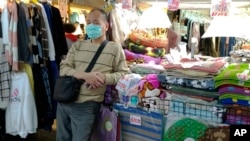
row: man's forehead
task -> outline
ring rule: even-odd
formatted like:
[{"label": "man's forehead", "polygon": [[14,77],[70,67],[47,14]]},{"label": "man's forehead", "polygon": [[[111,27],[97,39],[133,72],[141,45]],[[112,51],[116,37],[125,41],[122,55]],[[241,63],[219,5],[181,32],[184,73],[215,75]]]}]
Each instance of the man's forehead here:
[{"label": "man's forehead", "polygon": [[89,18],[94,19],[92,18],[96,19],[99,19],[101,17],[101,13],[98,11],[94,11],[90,12],[87,16],[87,18]]}]

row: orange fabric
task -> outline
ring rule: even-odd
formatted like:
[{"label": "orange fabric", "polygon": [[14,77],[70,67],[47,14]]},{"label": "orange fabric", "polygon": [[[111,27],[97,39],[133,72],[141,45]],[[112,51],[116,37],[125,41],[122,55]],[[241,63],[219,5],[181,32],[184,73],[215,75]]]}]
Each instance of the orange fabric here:
[{"label": "orange fabric", "polygon": [[129,39],[133,42],[137,44],[138,44],[148,47],[167,48],[166,47],[168,44],[168,39],[166,38],[157,37],[150,35],[147,33],[143,31],[135,31],[133,32],[129,35]]},{"label": "orange fabric", "polygon": [[242,46],[242,49],[245,49],[250,50],[250,44],[246,44]]}]

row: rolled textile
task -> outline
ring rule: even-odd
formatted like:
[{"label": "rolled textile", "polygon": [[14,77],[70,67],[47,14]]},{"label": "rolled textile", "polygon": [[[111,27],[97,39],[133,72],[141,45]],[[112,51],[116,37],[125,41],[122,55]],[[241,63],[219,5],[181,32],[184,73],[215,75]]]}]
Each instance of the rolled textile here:
[{"label": "rolled textile", "polygon": [[144,31],[138,30],[137,31],[133,31],[129,36],[129,39],[133,42],[137,44],[140,44],[145,46],[154,47],[163,48],[165,49],[167,47],[168,43],[168,38],[167,40],[166,36],[163,37],[151,35],[148,33]]},{"label": "rolled textile", "polygon": [[129,50],[135,53],[146,55],[153,57],[163,57],[165,54],[165,48],[148,47],[142,45],[136,44],[132,42],[131,41],[128,45],[128,50]]},{"label": "rolled textile", "polygon": [[145,55],[139,54],[134,53],[126,49],[124,49],[125,56],[127,61],[132,61],[136,62],[137,59],[141,59],[142,62],[140,63],[148,63],[153,62],[155,64],[159,64],[163,61],[162,60],[161,58],[156,58]]}]

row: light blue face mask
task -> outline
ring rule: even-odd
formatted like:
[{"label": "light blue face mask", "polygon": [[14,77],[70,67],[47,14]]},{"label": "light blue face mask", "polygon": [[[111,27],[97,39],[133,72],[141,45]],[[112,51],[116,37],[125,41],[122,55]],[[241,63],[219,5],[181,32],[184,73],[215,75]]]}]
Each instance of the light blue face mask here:
[{"label": "light blue face mask", "polygon": [[87,25],[86,26],[86,32],[89,38],[91,39],[95,39],[99,38],[102,34],[102,27],[98,25],[93,24],[89,24]]}]

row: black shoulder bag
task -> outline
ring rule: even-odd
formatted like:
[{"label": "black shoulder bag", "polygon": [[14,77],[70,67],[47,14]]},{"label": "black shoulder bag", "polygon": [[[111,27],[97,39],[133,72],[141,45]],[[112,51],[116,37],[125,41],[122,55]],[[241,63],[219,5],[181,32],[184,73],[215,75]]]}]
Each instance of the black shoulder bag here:
[{"label": "black shoulder bag", "polygon": [[[57,101],[59,102],[66,103],[73,102],[77,100],[80,90],[81,86],[84,82],[84,80],[80,80],[72,76],[59,76],[61,77],[57,78],[54,90],[54,94],[53,98]],[[102,42],[102,43],[98,49],[90,63],[86,69],[85,72],[90,72],[94,66],[96,62],[102,51],[108,42],[107,40],[106,40]]]}]

